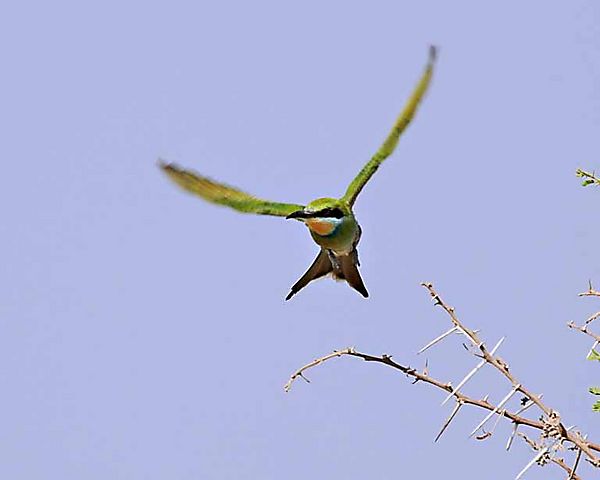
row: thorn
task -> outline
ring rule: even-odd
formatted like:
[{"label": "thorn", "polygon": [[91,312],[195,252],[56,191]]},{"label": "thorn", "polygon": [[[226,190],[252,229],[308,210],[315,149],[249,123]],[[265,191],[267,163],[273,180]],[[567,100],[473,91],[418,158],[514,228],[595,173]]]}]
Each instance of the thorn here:
[{"label": "thorn", "polygon": [[437,442],[449,425],[451,421],[452,421],[459,411],[463,404],[461,401],[457,401],[457,402],[452,412],[442,427],[435,439],[434,442]]},{"label": "thorn", "polygon": [[500,402],[474,429],[469,436],[473,436],[487,421],[503,407],[518,390],[521,386],[519,384],[514,386],[511,390]]},{"label": "thorn", "polygon": [[586,357],[587,358],[591,356],[594,350],[600,343],[598,340],[595,340]]},{"label": "thorn", "polygon": [[520,480],[527,470],[540,459],[549,451],[550,447],[545,447],[539,451],[534,457],[519,473],[515,478],[515,480]]},{"label": "thorn", "polygon": [[458,327],[454,326],[454,327],[440,335],[431,341],[417,352],[417,354],[421,354],[422,353],[454,332],[458,331]]},{"label": "thorn", "polygon": [[518,423],[514,423],[513,429],[511,434],[508,439],[506,446],[506,450],[509,451],[511,447],[513,441],[518,429],[519,425]]},{"label": "thorn", "polygon": [[471,370],[459,383],[452,391],[443,401],[441,405],[443,406],[450,398],[458,393],[461,387],[465,385],[469,379],[473,377],[476,372],[485,365],[485,361],[483,360],[478,363],[476,367]]},{"label": "thorn", "polygon": [[568,478],[568,480],[571,480],[575,478],[576,470],[579,464],[581,458],[582,452],[581,448],[580,450],[579,448],[577,454],[575,461],[575,462],[571,470],[571,472]]},{"label": "thorn", "polygon": [[[443,406],[447,402],[449,398],[458,393],[459,389],[466,384],[468,380],[469,380],[486,364],[486,360],[482,359],[459,383],[455,389],[450,393],[442,403]],[[492,356],[496,352],[506,337],[502,337],[493,348],[490,353]]]}]

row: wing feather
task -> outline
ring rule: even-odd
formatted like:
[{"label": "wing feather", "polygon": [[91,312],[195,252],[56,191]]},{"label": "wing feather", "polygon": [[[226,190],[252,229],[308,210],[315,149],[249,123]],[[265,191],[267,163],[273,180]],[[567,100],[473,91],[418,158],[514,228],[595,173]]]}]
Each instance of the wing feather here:
[{"label": "wing feather", "polygon": [[343,198],[346,201],[351,205],[353,205],[358,195],[365,185],[376,171],[380,165],[395,149],[400,136],[412,120],[429,86],[433,73],[434,66],[436,58],[436,48],[431,46],[429,52],[429,60],[421,77],[412,94],[384,142],[376,153],[353,180],[349,186]]},{"label": "wing feather", "polygon": [[176,183],[185,190],[199,196],[205,200],[217,204],[227,206],[243,213],[251,213],[265,215],[282,216],[284,217],[305,207],[301,205],[267,201],[253,196],[238,189],[213,180],[190,171],[179,168],[177,165],[160,163],[161,169]]}]

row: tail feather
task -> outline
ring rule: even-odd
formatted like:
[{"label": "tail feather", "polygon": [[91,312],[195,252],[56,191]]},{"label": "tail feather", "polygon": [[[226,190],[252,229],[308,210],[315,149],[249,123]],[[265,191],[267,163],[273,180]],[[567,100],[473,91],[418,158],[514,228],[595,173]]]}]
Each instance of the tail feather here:
[{"label": "tail feather", "polygon": [[294,295],[303,288],[311,281],[317,279],[330,273],[333,271],[333,267],[326,251],[322,249],[310,267],[298,281],[292,286],[290,291],[285,300],[289,300]]},{"label": "tail feather", "polygon": [[365,286],[358,270],[358,266],[359,264],[357,250],[355,250],[348,255],[342,255],[336,256],[337,264],[334,273],[337,278],[344,279],[353,288],[366,298],[370,295],[369,294]]}]

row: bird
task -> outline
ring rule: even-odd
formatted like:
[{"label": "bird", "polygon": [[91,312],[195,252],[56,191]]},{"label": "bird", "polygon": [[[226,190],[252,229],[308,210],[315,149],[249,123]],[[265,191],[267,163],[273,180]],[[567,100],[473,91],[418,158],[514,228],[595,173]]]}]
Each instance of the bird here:
[{"label": "bird", "polygon": [[292,287],[285,300],[289,300],[312,281],[331,274],[334,279],[345,281],[366,299],[369,295],[358,269],[360,265],[357,248],[361,235],[361,228],[353,212],[353,207],[357,197],[385,159],[393,153],[403,132],[413,119],[430,85],[437,56],[437,48],[430,45],[428,60],[421,76],[388,135],[377,151],[354,178],[341,198],[319,198],[304,205],[269,201],[254,196],[236,188],[183,168],[174,163],[169,163],[159,160],[159,166],[173,181],[185,190],[211,203],[229,207],[239,212],[282,217],[303,222],[308,228],[310,235],[320,248],[316,258],[308,269]]}]

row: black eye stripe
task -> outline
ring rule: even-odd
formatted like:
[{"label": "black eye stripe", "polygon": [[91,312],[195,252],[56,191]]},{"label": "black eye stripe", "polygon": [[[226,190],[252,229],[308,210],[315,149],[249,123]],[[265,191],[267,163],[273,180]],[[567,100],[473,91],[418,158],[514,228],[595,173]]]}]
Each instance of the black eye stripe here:
[{"label": "black eye stripe", "polygon": [[317,217],[336,218],[341,218],[344,216],[344,212],[340,209],[336,207],[337,208],[326,208],[317,212],[315,212],[315,216]]}]

